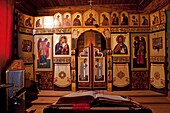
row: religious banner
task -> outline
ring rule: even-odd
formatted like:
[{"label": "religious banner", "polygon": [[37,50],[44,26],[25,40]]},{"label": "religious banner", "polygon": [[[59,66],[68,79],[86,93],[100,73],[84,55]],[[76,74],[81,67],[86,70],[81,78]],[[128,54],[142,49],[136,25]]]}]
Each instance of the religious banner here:
[{"label": "religious banner", "polygon": [[35,35],[34,38],[34,42],[35,46],[34,44],[35,49],[34,47],[35,61],[35,70],[38,71],[51,71],[52,69],[52,45],[51,47],[52,43],[52,36],[50,35]]},{"label": "religious banner", "polygon": [[151,63],[150,77],[150,81],[151,85],[158,89],[165,88],[165,73],[164,64],[155,64]]},{"label": "religious banner", "polygon": [[71,57],[71,35],[69,34],[62,34],[58,35],[54,34],[53,37],[53,57]]},{"label": "religious banner", "polygon": [[165,44],[165,31],[158,31],[160,32],[155,32],[150,34],[150,39],[149,37],[150,41],[149,40],[150,44],[149,43],[150,47],[150,55],[151,57],[156,56],[165,56],[166,55],[165,48],[166,44],[165,46],[166,42]]},{"label": "religious banner", "polygon": [[117,87],[124,87],[130,84],[129,72],[128,63],[124,64],[113,64],[113,85]]},{"label": "religious banner", "polygon": [[71,64],[55,64],[54,67],[54,85],[57,85],[59,87],[66,87],[70,85],[71,83],[71,77],[70,72],[71,74],[70,65]]},{"label": "religious banner", "polygon": [[112,56],[130,56],[130,45],[129,34],[112,34],[111,37],[111,42]]},{"label": "religious banner", "polygon": [[148,70],[148,34],[141,34],[141,33],[139,34],[135,33],[137,34],[132,34],[131,37],[131,69],[134,70]]}]

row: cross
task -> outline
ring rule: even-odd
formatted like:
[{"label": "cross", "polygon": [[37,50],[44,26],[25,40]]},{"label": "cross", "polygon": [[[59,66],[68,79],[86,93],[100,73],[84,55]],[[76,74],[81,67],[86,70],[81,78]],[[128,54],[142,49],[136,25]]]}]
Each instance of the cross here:
[{"label": "cross", "polygon": [[95,2],[91,0],[87,1],[90,3],[90,9],[92,9],[92,3]]}]

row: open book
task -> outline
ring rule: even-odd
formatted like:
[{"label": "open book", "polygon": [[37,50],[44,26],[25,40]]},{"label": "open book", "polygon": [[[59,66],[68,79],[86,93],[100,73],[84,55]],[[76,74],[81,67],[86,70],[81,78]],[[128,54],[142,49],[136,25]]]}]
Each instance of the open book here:
[{"label": "open book", "polygon": [[121,96],[117,95],[108,95],[97,93],[94,91],[88,91],[84,92],[74,92],[64,96],[60,98],[56,104],[70,104],[85,103],[91,104],[95,102],[93,101],[100,101],[101,103],[118,104],[126,103],[127,104],[132,104],[130,100]]}]

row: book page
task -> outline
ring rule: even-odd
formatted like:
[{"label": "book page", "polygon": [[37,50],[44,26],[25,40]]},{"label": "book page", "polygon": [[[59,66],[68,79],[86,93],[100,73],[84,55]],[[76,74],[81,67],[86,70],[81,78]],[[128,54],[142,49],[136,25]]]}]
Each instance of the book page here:
[{"label": "book page", "polygon": [[85,92],[74,92],[64,96],[62,97],[73,97],[86,96],[91,96],[95,98],[96,96],[95,97],[96,93],[95,91],[87,91]]},{"label": "book page", "polygon": [[100,94],[96,94],[96,98],[97,98],[101,99],[99,98],[103,99],[107,100],[107,99],[111,100],[115,101],[113,100],[120,101],[130,101],[130,100],[117,95],[110,95]]}]

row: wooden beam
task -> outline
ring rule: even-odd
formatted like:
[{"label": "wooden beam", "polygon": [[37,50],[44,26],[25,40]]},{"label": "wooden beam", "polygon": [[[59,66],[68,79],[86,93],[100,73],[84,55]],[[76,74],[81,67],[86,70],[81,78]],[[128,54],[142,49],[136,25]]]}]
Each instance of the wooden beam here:
[{"label": "wooden beam", "polygon": [[[68,12],[73,13],[78,11],[79,12],[84,12],[90,9],[89,6],[90,5],[85,5],[87,6],[61,6],[54,8],[46,8],[40,9],[36,12],[38,12],[38,15],[40,15],[44,16],[45,14],[52,15],[56,13],[56,12],[60,12],[63,13]],[[108,4],[109,5],[93,5],[93,9],[99,12],[105,12],[103,11],[107,12],[118,11],[118,12],[125,11],[132,12],[136,12],[136,11],[140,12],[143,10],[137,10],[137,5],[133,4],[134,5],[130,4],[116,4],[112,5]]]}]

